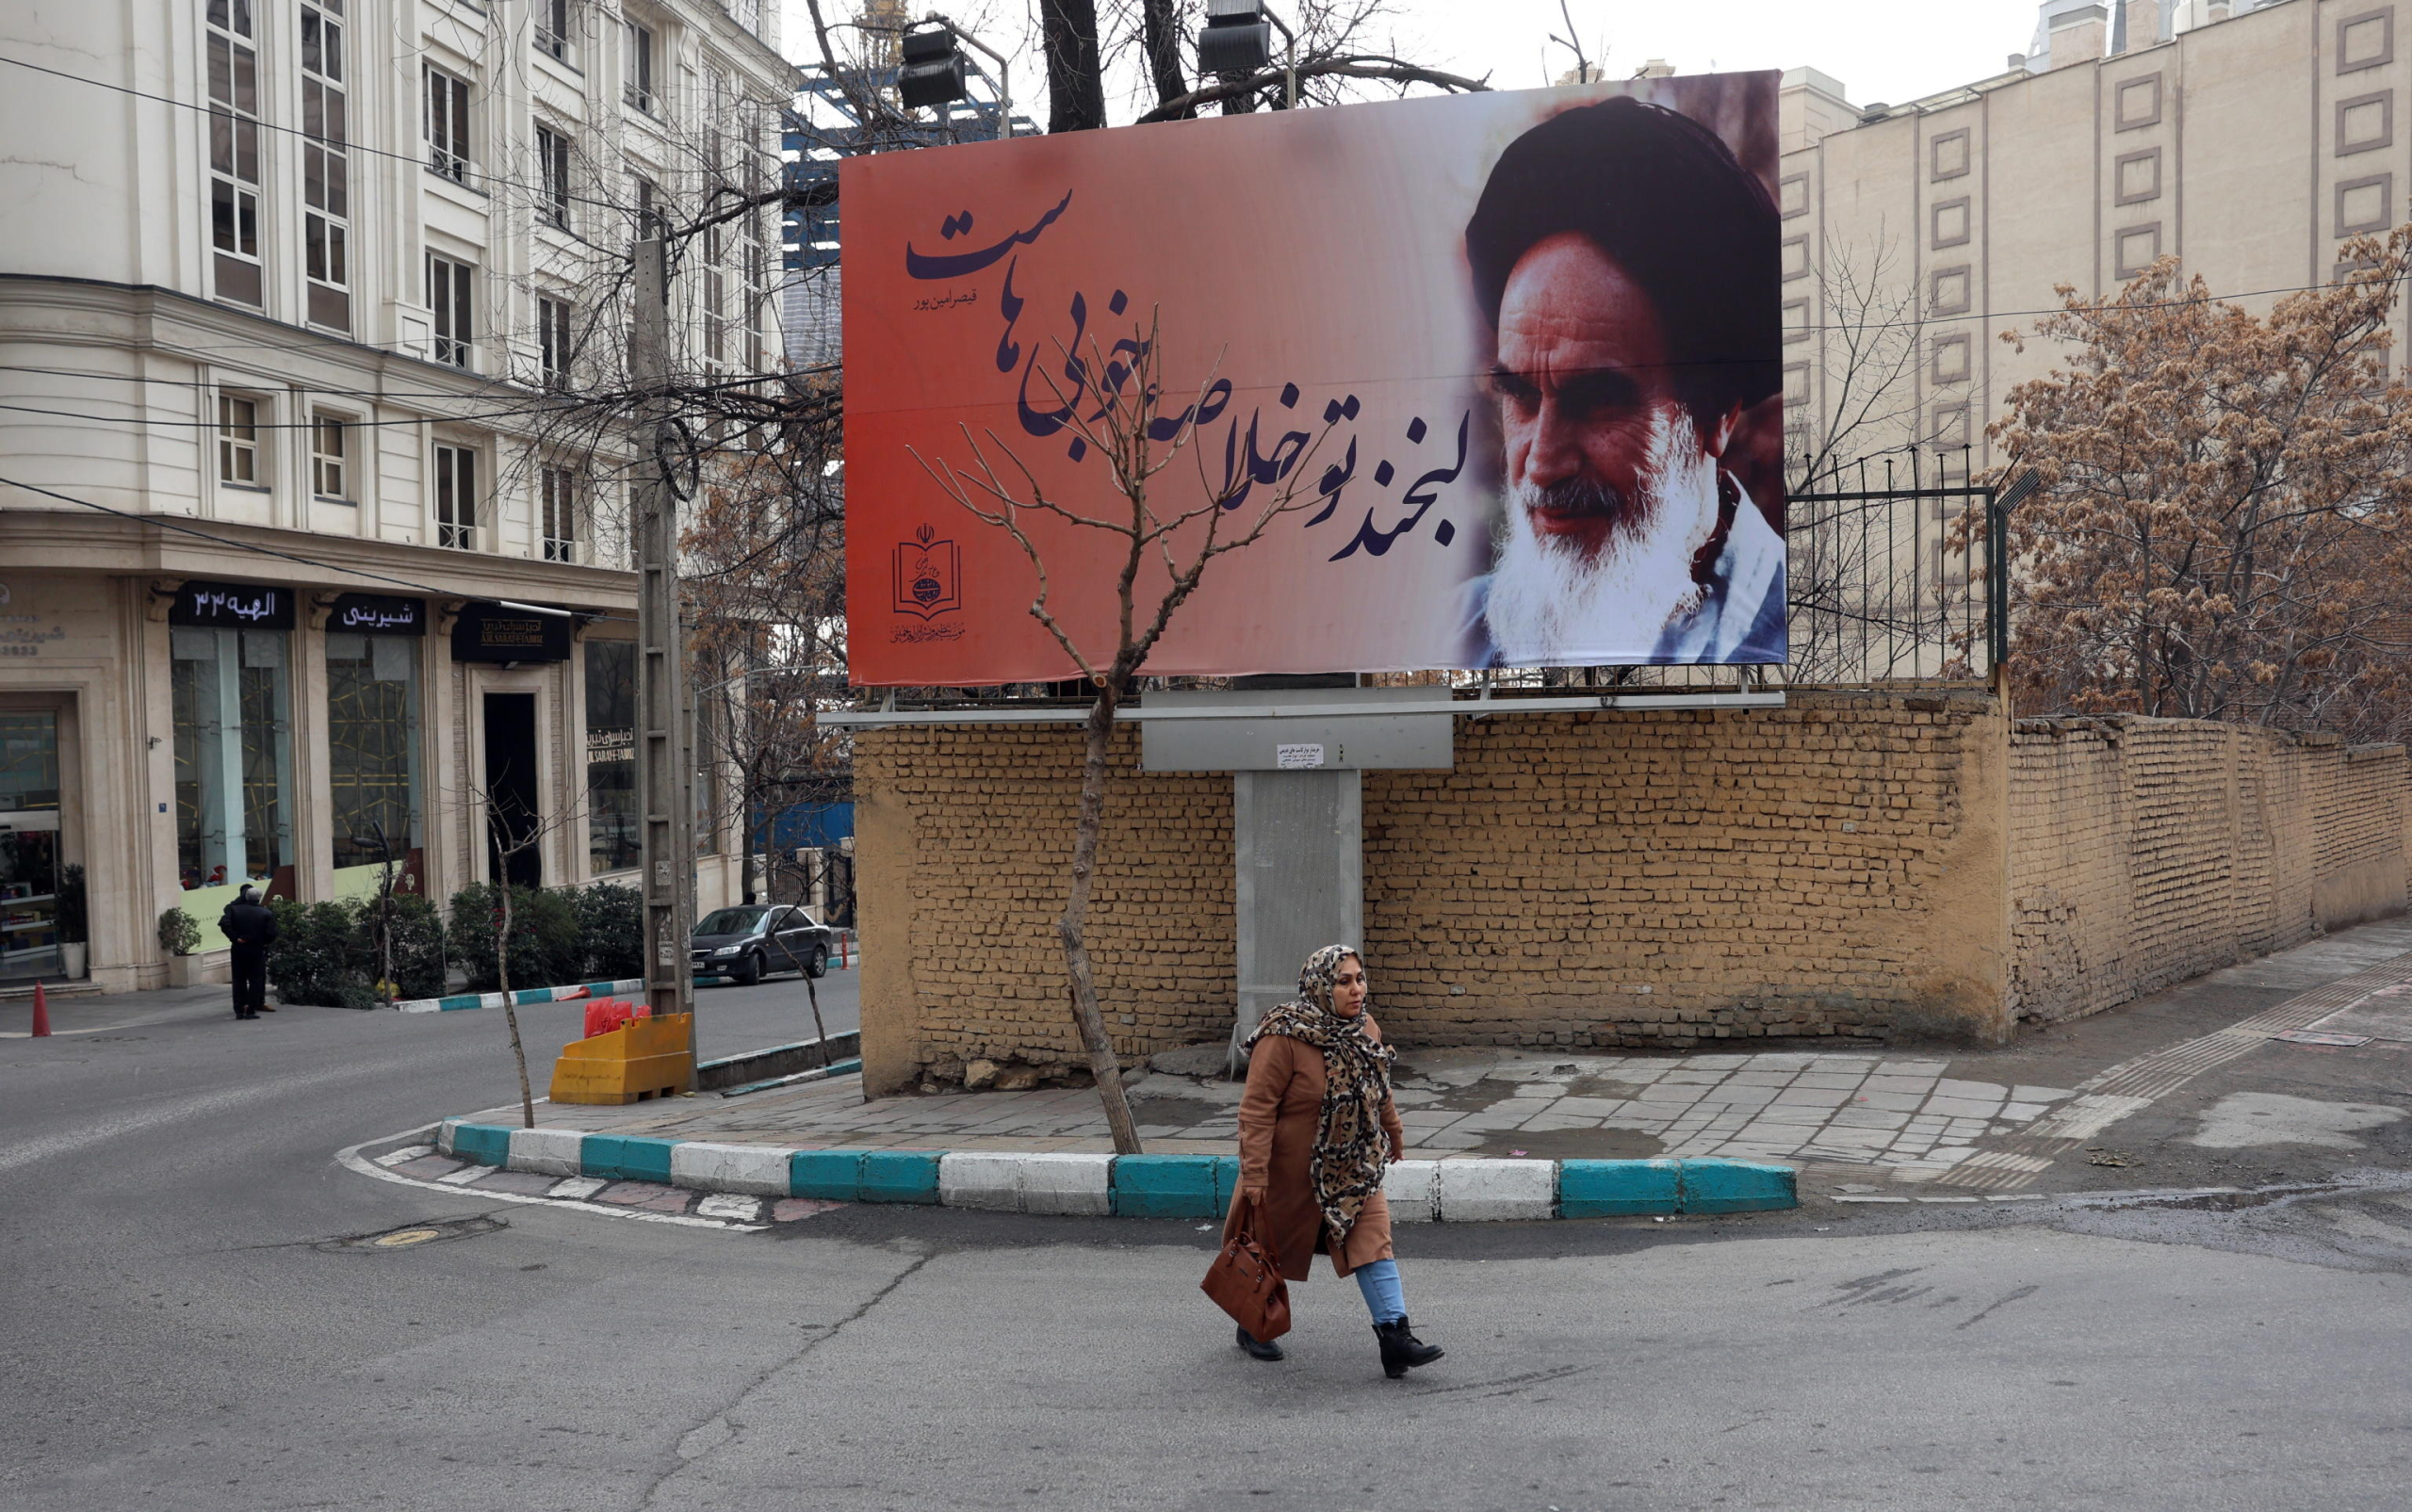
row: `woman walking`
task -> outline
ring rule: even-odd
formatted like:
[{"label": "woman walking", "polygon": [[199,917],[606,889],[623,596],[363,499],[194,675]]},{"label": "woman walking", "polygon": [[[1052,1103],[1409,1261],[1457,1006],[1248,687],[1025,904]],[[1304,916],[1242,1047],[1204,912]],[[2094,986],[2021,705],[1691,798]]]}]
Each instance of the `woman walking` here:
[{"label": "woman walking", "polygon": [[[1366,1011],[1369,989],[1361,955],[1352,947],[1335,944],[1317,951],[1301,968],[1298,1000],[1271,1010],[1247,1042],[1251,1059],[1239,1115],[1241,1176],[1225,1228],[1226,1242],[1245,1228],[1267,1250],[1286,1280],[1305,1281],[1314,1254],[1324,1253],[1339,1276],[1355,1276],[1371,1313],[1385,1374],[1393,1379],[1442,1357],[1442,1349],[1416,1340],[1406,1313],[1382,1185],[1383,1168],[1404,1151],[1403,1130],[1391,1096],[1390,1070],[1395,1055]],[[1254,1359],[1280,1360],[1284,1354],[1277,1342],[1256,1340],[1241,1327],[1236,1341]]]}]

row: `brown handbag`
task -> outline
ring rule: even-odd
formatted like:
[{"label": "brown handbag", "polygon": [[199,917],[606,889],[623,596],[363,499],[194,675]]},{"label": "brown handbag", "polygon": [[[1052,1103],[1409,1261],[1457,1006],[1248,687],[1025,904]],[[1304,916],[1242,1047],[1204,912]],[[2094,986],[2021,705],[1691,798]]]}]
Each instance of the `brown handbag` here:
[{"label": "brown handbag", "polygon": [[1253,1235],[1252,1221],[1258,1214],[1258,1204],[1250,1203],[1232,1237],[1226,1242],[1201,1283],[1201,1290],[1254,1339],[1271,1341],[1291,1329],[1291,1311],[1286,1283],[1274,1260]]}]

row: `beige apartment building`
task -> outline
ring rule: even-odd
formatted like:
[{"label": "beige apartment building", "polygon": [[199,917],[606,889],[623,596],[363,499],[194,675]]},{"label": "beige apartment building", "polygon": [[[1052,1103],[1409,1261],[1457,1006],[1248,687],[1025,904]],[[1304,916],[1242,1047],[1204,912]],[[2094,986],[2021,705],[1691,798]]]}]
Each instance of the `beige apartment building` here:
[{"label": "beige apartment building", "polygon": [[[599,302],[640,222],[692,210],[704,182],[775,173],[775,113],[792,90],[768,0],[139,0],[122,8],[14,8],[0,27],[13,67],[0,92],[0,987],[76,973],[76,941],[58,926],[59,886],[80,866],[89,901],[89,981],[110,991],[156,984],[171,974],[156,932],[163,910],[183,909],[216,945],[218,913],[245,880],[303,902],[366,893],[389,857],[436,900],[497,869],[484,799],[497,796],[546,821],[543,844],[509,863],[516,880],[555,885],[633,871],[634,575],[626,569],[624,439],[607,425],[566,435],[547,427],[548,395],[619,382],[618,322]],[[765,216],[734,220],[689,247],[674,309],[675,359],[707,374],[767,369],[779,347],[769,287],[776,234]],[[699,869],[699,903],[716,906],[734,869],[709,855]]]},{"label": "beige apartment building", "polygon": [[[2407,6],[2388,0],[2281,0],[2255,7],[2190,0],[2175,9],[2155,0],[2047,0],[2030,55],[2012,55],[2003,73],[1904,105],[1850,105],[1838,82],[1809,68],[1785,76],[1782,175],[1787,406],[1807,432],[1833,422],[1849,367],[1851,322],[1886,321],[1908,334],[1882,358],[1902,364],[1890,422],[1851,447],[1862,456],[1912,440],[1945,451],[1949,471],[1963,444],[1980,470],[1996,461],[1982,433],[2014,383],[2048,371],[2060,358],[2051,342],[2029,342],[2022,355],[1996,338],[2058,308],[2057,284],[2094,296],[2112,291],[2162,255],[2176,255],[2218,295],[2263,311],[2282,293],[2336,278],[2341,239],[2402,221],[2412,185],[2412,125],[2395,119],[2412,94],[2412,36],[2398,36]],[[1881,269],[1882,298],[1853,297]]]}]

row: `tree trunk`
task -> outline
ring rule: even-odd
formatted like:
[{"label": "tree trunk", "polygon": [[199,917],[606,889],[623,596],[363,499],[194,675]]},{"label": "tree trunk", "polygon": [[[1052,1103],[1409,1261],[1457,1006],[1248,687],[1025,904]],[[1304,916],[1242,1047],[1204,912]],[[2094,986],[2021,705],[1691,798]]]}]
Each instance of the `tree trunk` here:
[{"label": "tree trunk", "polygon": [[[1181,46],[1182,37],[1175,10],[1175,0],[1143,0],[1142,14],[1143,46],[1149,73],[1156,93],[1159,109],[1188,92],[1189,87],[1182,66]],[[1182,110],[1170,119],[1193,119],[1195,110]]]},{"label": "tree trunk", "polygon": [[[508,946],[513,920],[511,887],[507,880],[499,884],[501,900],[497,943],[497,982],[502,998],[520,1087],[524,1126],[532,1129],[536,1127],[532,1107],[532,1093],[524,1046],[512,998],[508,962]],[[503,868],[507,870],[509,856],[507,853],[502,858]]]},{"label": "tree trunk", "polygon": [[1099,34],[1094,0],[1041,0],[1042,44],[1046,58],[1050,98],[1050,133],[1103,128],[1106,122]]},{"label": "tree trunk", "polygon": [[1094,866],[1101,830],[1102,805],[1108,775],[1107,760],[1122,679],[1116,675],[1100,691],[1086,722],[1085,750],[1069,899],[1057,927],[1067,965],[1071,1012],[1082,1036],[1117,1153],[1133,1155],[1143,1153],[1121,1082],[1120,1067],[1099,1008],[1092,970],[1084,935]]}]

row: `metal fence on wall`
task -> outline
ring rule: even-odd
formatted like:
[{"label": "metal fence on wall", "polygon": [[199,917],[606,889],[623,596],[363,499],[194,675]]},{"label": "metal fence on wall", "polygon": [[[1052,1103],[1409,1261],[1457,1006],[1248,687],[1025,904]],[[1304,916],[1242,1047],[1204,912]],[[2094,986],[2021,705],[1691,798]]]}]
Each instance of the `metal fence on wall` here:
[{"label": "metal fence on wall", "polygon": [[2006,513],[1997,485],[1970,482],[1970,453],[1915,450],[1829,469],[1811,487],[1789,496],[1786,530],[1791,640],[1787,680],[1794,684],[1987,680],[2007,655]]}]

